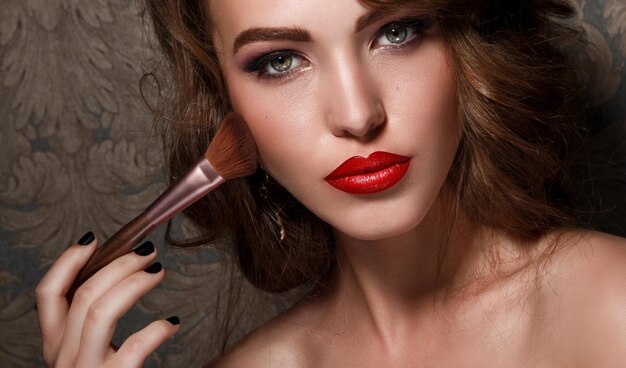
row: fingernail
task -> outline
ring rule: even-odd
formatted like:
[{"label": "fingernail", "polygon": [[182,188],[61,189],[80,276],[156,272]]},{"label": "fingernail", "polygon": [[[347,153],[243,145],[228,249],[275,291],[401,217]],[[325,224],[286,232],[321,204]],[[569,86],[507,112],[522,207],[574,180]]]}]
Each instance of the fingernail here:
[{"label": "fingernail", "polygon": [[173,325],[178,325],[180,324],[180,320],[178,316],[172,316],[168,318],[166,318],[166,322],[167,321]]},{"label": "fingernail", "polygon": [[158,262],[156,262],[154,263],[145,269],[143,270],[148,273],[155,274],[161,271],[162,267],[162,265]]},{"label": "fingernail", "polygon": [[82,245],[87,245],[94,241],[95,237],[92,231],[89,231],[83,235],[78,241],[77,244]]},{"label": "fingernail", "polygon": [[134,250],[134,252],[138,255],[142,256],[146,256],[154,252],[155,249],[153,243],[150,241],[146,241]]}]

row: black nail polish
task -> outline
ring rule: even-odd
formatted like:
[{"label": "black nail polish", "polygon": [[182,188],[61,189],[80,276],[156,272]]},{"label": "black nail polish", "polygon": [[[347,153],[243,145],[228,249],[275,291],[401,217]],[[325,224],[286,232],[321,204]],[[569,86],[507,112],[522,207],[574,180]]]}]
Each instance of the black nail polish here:
[{"label": "black nail polish", "polygon": [[146,256],[154,252],[155,248],[152,242],[148,241],[146,241],[134,250],[134,252],[138,255],[142,256]]},{"label": "black nail polish", "polygon": [[144,270],[145,272],[155,274],[161,271],[162,267],[162,265],[158,262],[156,262],[154,263],[145,269]]},{"label": "black nail polish", "polygon": [[78,241],[77,244],[82,245],[87,245],[94,241],[95,239],[95,237],[92,231],[89,231],[83,235]]},{"label": "black nail polish", "polygon": [[180,324],[180,320],[178,316],[172,316],[166,319],[166,321],[167,321],[173,325],[178,325]]}]

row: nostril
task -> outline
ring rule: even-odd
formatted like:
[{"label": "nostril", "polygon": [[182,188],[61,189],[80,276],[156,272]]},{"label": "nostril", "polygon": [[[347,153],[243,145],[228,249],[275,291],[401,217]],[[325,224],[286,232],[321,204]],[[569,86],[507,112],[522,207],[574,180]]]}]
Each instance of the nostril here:
[{"label": "nostril", "polygon": [[341,136],[353,138],[363,142],[369,142],[374,140],[380,135],[384,128],[385,124],[375,123],[377,124],[370,124],[365,128],[361,130],[350,129],[346,129],[342,130]]},{"label": "nostril", "polygon": [[364,136],[362,138],[363,141],[371,141],[375,139],[380,135],[384,128],[385,124],[377,124],[372,126],[368,133]]}]

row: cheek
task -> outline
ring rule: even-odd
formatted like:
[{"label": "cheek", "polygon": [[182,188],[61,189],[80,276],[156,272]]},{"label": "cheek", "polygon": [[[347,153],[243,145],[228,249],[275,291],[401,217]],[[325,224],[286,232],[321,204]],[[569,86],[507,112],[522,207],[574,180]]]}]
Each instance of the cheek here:
[{"label": "cheek", "polygon": [[316,124],[320,119],[316,114],[319,110],[319,104],[305,86],[305,81],[297,81],[288,84],[282,88],[269,88],[245,78],[231,80],[230,82],[239,88],[232,88],[230,95],[233,108],[245,118],[258,146],[260,156],[259,160],[265,170],[277,180],[285,173],[300,167],[308,152],[315,151],[321,137],[324,133],[322,124]]},{"label": "cheek", "polygon": [[[448,64],[447,52],[441,42],[432,42],[424,45],[421,51],[423,56],[403,63],[395,62],[393,68],[387,68],[378,72],[382,75],[387,75],[390,81],[383,90],[383,96],[390,123],[390,129],[403,132],[397,136],[403,143],[403,147],[415,146],[418,156],[444,163],[449,160],[449,156],[454,155],[460,135],[460,127],[457,109],[456,82],[454,73]],[[398,122],[397,126],[393,126],[394,122]]]},{"label": "cheek", "polygon": [[300,161],[306,150],[310,149],[313,143],[313,136],[312,132],[305,129],[302,122],[295,119],[290,119],[289,111],[282,109],[269,109],[265,106],[254,107],[255,104],[249,104],[243,111],[239,110],[246,120],[258,147],[259,153],[259,161],[270,174],[274,174],[294,166],[296,162]]}]

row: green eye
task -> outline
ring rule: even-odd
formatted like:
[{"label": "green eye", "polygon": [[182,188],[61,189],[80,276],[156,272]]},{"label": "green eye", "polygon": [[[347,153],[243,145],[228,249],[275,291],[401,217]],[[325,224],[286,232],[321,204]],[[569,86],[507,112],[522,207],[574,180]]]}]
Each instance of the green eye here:
[{"label": "green eye", "polygon": [[392,47],[398,47],[411,44],[412,40],[417,39],[425,35],[425,31],[432,27],[434,23],[434,19],[430,17],[419,17],[412,19],[406,19],[394,21],[383,26],[376,35],[375,46]]},{"label": "green eye", "polygon": [[388,41],[393,44],[397,44],[401,43],[405,41],[409,33],[406,26],[401,24],[396,24],[389,25],[385,30],[385,36]]},{"label": "green eye", "polygon": [[290,69],[290,68],[292,64],[292,56],[290,55],[280,55],[273,58],[270,62],[270,64],[271,68],[278,72],[284,72]]},{"label": "green eye", "polygon": [[255,74],[259,77],[268,79],[277,78],[281,78],[299,70],[308,64],[306,58],[291,50],[279,50],[262,55],[252,60],[243,67],[244,71]]}]

